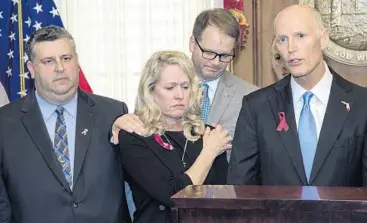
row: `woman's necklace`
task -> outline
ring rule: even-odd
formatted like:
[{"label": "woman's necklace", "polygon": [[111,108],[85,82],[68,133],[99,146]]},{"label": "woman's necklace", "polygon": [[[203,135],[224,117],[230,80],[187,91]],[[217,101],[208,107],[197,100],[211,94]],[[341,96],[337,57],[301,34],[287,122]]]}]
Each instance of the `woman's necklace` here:
[{"label": "woman's necklace", "polygon": [[[181,156],[181,161],[185,168],[186,168],[186,164],[187,165],[184,159],[185,154],[186,152],[188,141],[188,139],[186,139],[185,144],[183,151],[182,158]],[[172,144],[168,138],[165,134],[162,134],[171,146],[174,148]]]}]

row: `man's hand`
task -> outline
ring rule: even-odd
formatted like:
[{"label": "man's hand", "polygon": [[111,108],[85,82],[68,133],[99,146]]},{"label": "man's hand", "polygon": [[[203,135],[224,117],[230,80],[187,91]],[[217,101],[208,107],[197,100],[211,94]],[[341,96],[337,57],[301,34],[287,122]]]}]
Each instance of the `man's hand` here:
[{"label": "man's hand", "polygon": [[112,126],[112,130],[113,142],[115,145],[119,144],[118,136],[120,130],[124,130],[131,133],[135,132],[137,134],[141,135],[144,130],[144,128],[143,124],[137,116],[133,114],[126,114],[122,116],[121,116],[115,120],[115,121]]}]

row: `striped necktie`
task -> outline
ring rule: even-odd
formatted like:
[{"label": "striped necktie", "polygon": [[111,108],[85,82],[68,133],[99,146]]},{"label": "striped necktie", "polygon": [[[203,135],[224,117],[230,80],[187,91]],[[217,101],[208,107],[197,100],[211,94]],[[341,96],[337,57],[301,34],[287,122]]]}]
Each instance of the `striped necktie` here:
[{"label": "striped necktie", "polygon": [[72,187],[72,177],[70,161],[69,156],[69,152],[67,135],[65,119],[63,114],[65,109],[63,107],[59,107],[55,110],[57,115],[55,131],[54,148],[55,153],[58,160],[62,168],[62,170],[66,179],[69,184],[70,187]]}]

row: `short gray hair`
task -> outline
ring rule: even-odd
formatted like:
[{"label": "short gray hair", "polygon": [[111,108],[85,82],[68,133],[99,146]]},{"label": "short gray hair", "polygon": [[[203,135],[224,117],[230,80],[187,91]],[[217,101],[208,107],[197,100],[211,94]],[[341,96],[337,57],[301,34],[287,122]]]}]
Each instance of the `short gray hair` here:
[{"label": "short gray hair", "polygon": [[35,58],[34,51],[35,44],[42,42],[49,41],[53,41],[65,38],[69,39],[71,43],[71,45],[75,53],[76,53],[76,48],[74,40],[70,33],[65,29],[61,27],[52,25],[51,26],[47,26],[40,29],[32,33],[31,37],[30,38],[26,43],[25,47],[25,51],[28,56],[29,60],[33,62],[34,58]]}]

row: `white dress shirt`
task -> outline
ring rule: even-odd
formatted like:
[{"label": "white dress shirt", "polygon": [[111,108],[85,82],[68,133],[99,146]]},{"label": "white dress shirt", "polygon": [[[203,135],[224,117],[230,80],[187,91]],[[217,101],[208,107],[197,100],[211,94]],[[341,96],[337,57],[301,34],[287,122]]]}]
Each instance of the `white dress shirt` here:
[{"label": "white dress shirt", "polygon": [[210,100],[210,104],[214,103],[213,102],[214,97],[217,89],[220,78],[217,78],[217,79],[210,81],[205,82],[208,84],[208,96]]},{"label": "white dress shirt", "polygon": [[[325,73],[322,78],[310,91],[313,95],[310,101],[310,108],[315,120],[317,133],[317,140],[319,137],[324,118],[329,98],[333,77],[328,67],[324,61],[325,70],[326,69]],[[301,111],[303,107],[303,94],[307,91],[300,85],[295,81],[293,77],[291,77],[291,86],[293,98],[293,102],[296,122],[298,130],[298,125]]]}]

